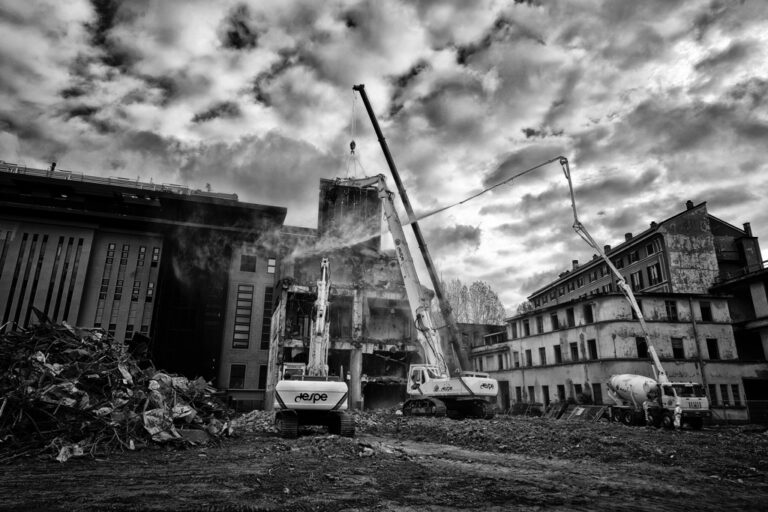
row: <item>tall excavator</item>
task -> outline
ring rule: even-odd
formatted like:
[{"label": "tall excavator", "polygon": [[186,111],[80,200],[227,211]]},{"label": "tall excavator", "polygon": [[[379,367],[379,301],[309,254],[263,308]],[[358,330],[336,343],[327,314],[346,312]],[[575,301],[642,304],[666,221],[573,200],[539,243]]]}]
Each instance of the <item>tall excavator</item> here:
[{"label": "tall excavator", "polygon": [[354,419],[348,412],[348,386],[339,377],[328,375],[328,355],[330,323],[328,319],[330,284],[330,265],[327,257],[321,260],[321,274],[317,284],[317,297],[314,307],[315,313],[312,324],[307,363],[287,362],[281,366],[279,379],[275,387],[275,424],[280,435],[286,438],[296,438],[300,425],[320,425],[327,426],[329,433],[353,438],[355,431]]}]

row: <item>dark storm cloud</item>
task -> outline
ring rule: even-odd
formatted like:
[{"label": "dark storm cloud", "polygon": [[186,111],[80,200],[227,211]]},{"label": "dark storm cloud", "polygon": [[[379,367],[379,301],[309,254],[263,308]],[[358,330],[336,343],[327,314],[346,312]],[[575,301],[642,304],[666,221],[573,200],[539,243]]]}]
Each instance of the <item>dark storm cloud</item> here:
[{"label": "dark storm cloud", "polygon": [[764,197],[753,191],[745,188],[741,185],[735,185],[731,187],[717,187],[705,189],[696,195],[706,200],[709,211],[724,209],[728,208],[735,204],[743,204],[756,203],[764,199]]},{"label": "dark storm cloud", "polygon": [[453,226],[432,228],[428,230],[425,237],[429,242],[430,246],[437,252],[450,249],[459,250],[468,248],[473,249],[479,247],[481,235],[481,228],[474,226],[457,224]]},{"label": "dark storm cloud", "polygon": [[122,139],[122,147],[127,150],[153,154],[163,157],[167,156],[178,146],[178,142],[174,139],[161,136],[155,133],[148,131],[137,131],[135,132],[129,132],[125,134]]},{"label": "dark storm cloud", "polygon": [[233,7],[224,19],[220,31],[220,41],[224,47],[237,50],[248,50],[258,47],[259,32],[251,14],[248,5],[243,3]]},{"label": "dark storm cloud", "polygon": [[237,103],[229,101],[224,101],[213,105],[205,111],[195,114],[192,119],[192,123],[200,123],[212,120],[218,118],[239,118],[242,114],[241,109]]},{"label": "dark storm cloud", "polygon": [[105,65],[125,70],[138,60],[139,56],[116,40],[111,36],[111,32],[119,23],[130,22],[138,14],[136,10],[139,5],[146,6],[143,2],[132,4],[123,0],[90,0],[95,16],[95,21],[85,25],[91,36],[91,42],[93,46],[100,49],[102,53],[101,60]]},{"label": "dark storm cloud", "polygon": [[768,80],[760,77],[752,77],[733,86],[727,93],[729,97],[736,101],[745,102],[745,107],[750,109],[759,106],[765,107],[768,99]]},{"label": "dark storm cloud", "polygon": [[390,102],[389,115],[390,117],[396,115],[402,107],[402,93],[422,72],[430,68],[429,63],[423,60],[419,60],[407,71],[403,74],[390,77],[389,79],[394,88]]},{"label": "dark storm cloud", "polygon": [[494,23],[486,34],[477,42],[465,45],[458,46],[456,49],[456,59],[458,64],[464,65],[468,65],[473,56],[488,50],[491,46],[496,44],[518,40],[531,40],[541,45],[545,45],[546,43],[541,35],[530,29],[505,16],[500,16]]},{"label": "dark storm cloud", "polygon": [[252,90],[255,100],[267,106],[272,105],[272,100],[270,91],[275,80],[284,72],[300,63],[300,55],[295,49],[283,49],[278,52],[278,60],[272,64],[269,68],[259,73],[253,81]]},{"label": "dark storm cloud", "polygon": [[740,62],[750,55],[753,44],[741,41],[735,41],[723,51],[710,56],[696,63],[694,67],[697,71],[704,72],[710,72],[715,68],[735,64]]}]

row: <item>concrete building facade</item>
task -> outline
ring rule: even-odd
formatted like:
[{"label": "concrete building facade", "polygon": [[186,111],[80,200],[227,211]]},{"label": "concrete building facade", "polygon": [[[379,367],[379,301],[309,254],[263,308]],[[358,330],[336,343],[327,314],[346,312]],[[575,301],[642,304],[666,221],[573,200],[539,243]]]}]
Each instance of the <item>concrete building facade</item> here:
[{"label": "concrete building facade", "polygon": [[[614,248],[605,247],[605,252],[632,287],[648,323],[649,335],[665,369],[672,380],[692,380],[705,384],[716,421],[767,421],[764,404],[768,403],[768,366],[764,356],[768,352],[761,329],[765,320],[765,281],[759,247],[748,226],[741,230],[707,213],[705,202],[696,206],[688,202],[684,211],[659,223],[655,222],[640,235],[626,234],[624,243]],[[608,403],[606,383],[611,374],[630,373],[653,376],[644,335],[626,299],[618,292],[615,278],[598,256],[582,266],[575,260],[571,269],[560,274],[559,278],[530,295],[531,310],[507,319],[507,340],[472,349],[475,369],[491,372],[500,382],[499,404],[503,409],[516,402],[539,402],[546,405],[553,399]],[[733,271],[751,267],[747,285],[728,277]]]}]

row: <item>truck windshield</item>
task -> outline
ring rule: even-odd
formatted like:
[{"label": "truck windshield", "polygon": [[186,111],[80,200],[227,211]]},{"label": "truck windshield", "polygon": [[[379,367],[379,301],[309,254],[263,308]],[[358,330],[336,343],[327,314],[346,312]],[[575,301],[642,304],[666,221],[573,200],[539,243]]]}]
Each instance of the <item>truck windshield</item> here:
[{"label": "truck windshield", "polygon": [[677,384],[673,385],[675,392],[678,397],[704,397],[705,395],[703,388],[703,386],[696,384]]}]

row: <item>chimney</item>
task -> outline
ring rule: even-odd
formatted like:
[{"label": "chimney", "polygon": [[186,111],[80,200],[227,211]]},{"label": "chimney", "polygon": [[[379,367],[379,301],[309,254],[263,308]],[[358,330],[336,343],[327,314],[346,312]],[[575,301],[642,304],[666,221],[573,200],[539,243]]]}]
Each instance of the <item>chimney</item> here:
[{"label": "chimney", "polygon": [[658,224],[654,221],[653,220],[650,224],[650,228],[652,229],[656,229],[658,226]]},{"label": "chimney", "polygon": [[753,236],[750,222],[747,222],[743,224],[743,228],[747,236],[751,237]]},{"label": "chimney", "polygon": [[687,210],[693,209],[694,206],[692,201],[691,200],[687,200],[689,201],[686,201],[686,206]]},{"label": "chimney", "polygon": [[628,241],[632,239],[633,235],[631,232],[627,232],[629,233],[625,233],[625,241]]},{"label": "chimney", "polygon": [[605,244],[603,249],[604,253],[608,254],[607,253],[611,250],[611,245],[609,245]]},{"label": "chimney", "polygon": [[572,259],[572,269],[576,270],[579,266],[579,261],[574,259],[573,261]]}]

